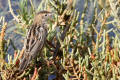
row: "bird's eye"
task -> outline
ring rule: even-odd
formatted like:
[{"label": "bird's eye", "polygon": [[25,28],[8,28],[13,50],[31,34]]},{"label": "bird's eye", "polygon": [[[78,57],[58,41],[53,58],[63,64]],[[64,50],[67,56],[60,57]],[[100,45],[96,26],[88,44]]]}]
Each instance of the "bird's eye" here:
[{"label": "bird's eye", "polygon": [[47,16],[47,14],[44,15]]}]

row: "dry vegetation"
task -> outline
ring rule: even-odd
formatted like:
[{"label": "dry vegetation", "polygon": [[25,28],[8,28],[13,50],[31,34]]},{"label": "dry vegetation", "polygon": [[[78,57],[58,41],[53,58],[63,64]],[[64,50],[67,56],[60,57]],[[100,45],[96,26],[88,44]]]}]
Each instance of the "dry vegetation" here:
[{"label": "dry vegetation", "polygon": [[[33,2],[32,4],[32,0],[20,0],[19,6],[20,8],[18,12],[18,15],[15,15],[11,6],[11,0],[8,0],[9,4],[9,9],[12,15],[16,21],[18,27],[18,31],[15,32],[18,33],[24,36],[26,35],[27,27],[32,24],[33,16],[34,18],[35,13],[41,10],[47,10],[51,11],[55,13],[54,18],[54,24],[51,23],[49,29],[49,33],[48,35],[46,44],[42,52],[44,55],[44,60],[39,55],[36,61],[33,61],[26,70],[22,72],[18,70],[19,64],[19,60],[23,50],[15,50],[14,53],[13,60],[11,55],[7,54],[7,50],[10,45],[9,40],[5,40],[5,33],[7,25],[7,22],[4,21],[4,17],[1,17],[0,21],[3,26],[2,27],[0,35],[0,80],[46,80],[54,75],[55,76],[54,80],[119,80],[120,78],[120,48],[119,43],[120,45],[120,35],[119,31],[120,25],[120,0],[85,0],[84,5],[84,11],[80,12],[76,10],[76,0],[43,0],[40,4],[37,9],[35,8]],[[87,16],[89,12],[88,11],[89,4],[93,4],[93,13],[90,22],[87,22]],[[112,29],[114,28],[109,29],[110,24],[116,28]],[[8,62],[6,62],[5,57],[9,58],[8,59]],[[111,31],[114,35],[115,36],[110,35]],[[27,5],[29,1],[30,5]],[[98,27],[100,28],[98,31]]]}]

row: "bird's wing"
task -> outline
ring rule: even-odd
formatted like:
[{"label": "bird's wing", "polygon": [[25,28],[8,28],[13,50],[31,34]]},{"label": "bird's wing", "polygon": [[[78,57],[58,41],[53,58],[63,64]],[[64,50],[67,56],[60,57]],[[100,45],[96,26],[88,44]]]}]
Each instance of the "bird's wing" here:
[{"label": "bird's wing", "polygon": [[[25,52],[25,56],[26,55],[30,54],[29,55],[33,56],[33,57],[37,55],[37,52],[41,51],[41,50],[43,47],[44,43],[46,39],[46,35],[47,37],[46,33],[47,33],[45,29],[41,26],[32,26],[28,31],[27,37],[26,37],[24,46],[26,54]],[[28,53],[28,54],[27,54],[27,53]]]},{"label": "bird's wing", "polygon": [[38,54],[40,50],[41,51],[44,45],[46,39],[47,33],[47,32],[43,27],[39,26],[35,27],[37,26],[31,26],[31,27],[28,31],[28,33],[25,40],[24,46],[24,50],[25,50],[23,54],[23,58],[21,60],[19,69],[22,70],[24,70],[29,64],[31,60],[37,56],[37,52]]}]

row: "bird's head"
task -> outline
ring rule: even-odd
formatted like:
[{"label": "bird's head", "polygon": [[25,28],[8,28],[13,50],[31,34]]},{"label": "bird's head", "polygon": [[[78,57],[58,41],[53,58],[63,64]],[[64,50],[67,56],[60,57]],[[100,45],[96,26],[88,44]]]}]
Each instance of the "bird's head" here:
[{"label": "bird's head", "polygon": [[48,24],[49,20],[51,20],[53,16],[53,13],[48,11],[41,11],[35,15],[33,23],[39,25],[44,24]]}]

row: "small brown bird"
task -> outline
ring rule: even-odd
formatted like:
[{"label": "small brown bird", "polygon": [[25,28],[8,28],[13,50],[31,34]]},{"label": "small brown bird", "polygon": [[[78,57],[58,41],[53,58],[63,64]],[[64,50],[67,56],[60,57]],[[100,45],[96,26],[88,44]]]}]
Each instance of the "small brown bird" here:
[{"label": "small brown bird", "polygon": [[30,28],[28,30],[26,38],[24,44],[24,48],[23,46],[24,51],[22,59],[21,58],[19,70],[24,70],[30,63],[35,57],[36,59],[37,54],[40,53],[46,41],[47,34],[48,24],[50,23],[48,23],[51,18],[52,18],[53,14],[51,12],[47,11],[42,11],[38,13],[37,13],[35,17],[34,18],[32,26],[30,26]]}]

